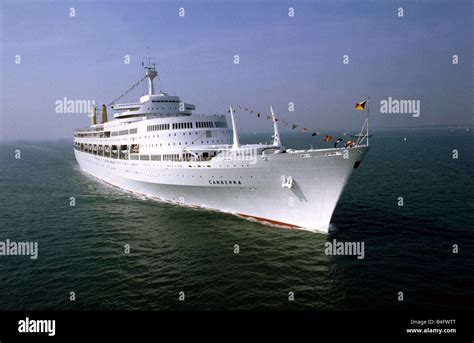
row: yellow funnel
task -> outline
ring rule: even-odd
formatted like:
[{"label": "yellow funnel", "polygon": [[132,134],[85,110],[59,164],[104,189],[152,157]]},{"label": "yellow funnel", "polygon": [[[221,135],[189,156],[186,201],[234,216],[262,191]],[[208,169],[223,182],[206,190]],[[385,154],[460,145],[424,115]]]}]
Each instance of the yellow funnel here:
[{"label": "yellow funnel", "polygon": [[91,125],[95,125],[97,124],[96,115],[96,107],[94,104],[91,109]]},{"label": "yellow funnel", "polygon": [[106,123],[107,121],[107,110],[105,104],[103,104],[102,107],[102,123]]}]

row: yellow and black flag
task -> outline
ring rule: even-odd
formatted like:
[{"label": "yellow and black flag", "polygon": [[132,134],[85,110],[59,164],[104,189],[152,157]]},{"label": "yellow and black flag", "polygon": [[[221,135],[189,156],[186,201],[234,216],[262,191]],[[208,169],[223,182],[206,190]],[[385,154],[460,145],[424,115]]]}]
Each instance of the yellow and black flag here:
[{"label": "yellow and black flag", "polygon": [[359,102],[356,103],[354,108],[357,110],[364,110],[367,103],[367,100],[363,100],[365,101]]}]

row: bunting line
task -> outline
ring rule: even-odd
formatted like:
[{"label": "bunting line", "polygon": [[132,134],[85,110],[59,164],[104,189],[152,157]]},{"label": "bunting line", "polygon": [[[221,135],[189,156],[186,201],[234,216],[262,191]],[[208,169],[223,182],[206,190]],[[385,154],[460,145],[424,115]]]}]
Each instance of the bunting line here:
[{"label": "bunting line", "polygon": [[[282,126],[290,129],[295,130],[299,128],[300,133],[311,133],[312,138],[320,135],[320,131],[311,129],[306,127],[302,127],[295,123],[291,123],[285,120],[282,120]],[[257,118],[266,118],[266,120],[272,120],[272,116],[240,105],[232,106],[235,113],[238,110],[242,110],[251,114],[255,114]],[[329,142],[334,138],[330,135],[326,135],[322,138],[324,142]],[[334,147],[338,147],[336,146],[344,140],[341,138],[337,138],[334,144]],[[349,141],[346,143],[346,147],[353,145],[353,142]],[[278,118],[275,118],[275,121],[278,121]],[[230,110],[227,111],[230,113]]]}]

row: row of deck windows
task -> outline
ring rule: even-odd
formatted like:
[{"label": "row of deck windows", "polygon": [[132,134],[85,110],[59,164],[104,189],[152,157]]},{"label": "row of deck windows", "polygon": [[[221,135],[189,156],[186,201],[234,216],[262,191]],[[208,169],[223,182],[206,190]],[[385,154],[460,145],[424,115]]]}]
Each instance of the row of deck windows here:
[{"label": "row of deck windows", "polygon": [[161,102],[166,103],[178,103],[181,101],[173,100],[152,100],[153,103],[163,103]]},{"label": "row of deck windows", "polygon": [[133,128],[128,130],[112,131],[113,132],[108,131],[102,132],[97,132],[77,133],[76,132],[75,137],[91,137],[108,138],[110,137],[126,135],[131,134],[137,134],[138,130],[137,128]]},{"label": "row of deck windows", "polygon": [[169,130],[170,124],[159,124],[155,125],[151,125],[147,126],[147,132],[152,131]]},{"label": "row of deck windows", "polygon": [[[75,136],[78,137],[95,137],[106,138],[110,137],[121,136],[131,134],[137,134],[137,128],[131,128],[133,129],[127,130],[100,132],[76,133]],[[227,128],[227,122],[196,122],[196,128]],[[153,131],[170,130],[170,124],[158,124],[154,125],[147,125],[147,132]],[[181,123],[172,123],[172,130],[183,129],[193,129],[193,122],[183,122]]]},{"label": "row of deck windows", "polygon": [[[224,141],[223,139],[219,140],[218,139],[214,140],[200,141],[202,145],[203,144],[213,144],[224,143]],[[186,142],[179,142],[167,143],[167,146],[171,146],[171,145],[175,146],[178,145],[182,145],[187,146],[188,144],[187,140]],[[156,144],[158,143],[154,144],[143,144],[144,147],[161,147],[165,144],[166,147],[166,143],[164,143]],[[195,144],[195,142],[191,140],[190,144]]]},{"label": "row of deck windows", "polygon": [[191,122],[185,122],[181,123],[173,123],[172,125],[172,129],[188,129],[193,128],[193,123]]},{"label": "row of deck windows", "polygon": [[196,122],[196,127],[199,128],[214,128],[214,123],[212,122]]},{"label": "row of deck windows", "polygon": [[163,161],[188,162],[189,161],[209,161],[212,157],[216,155],[216,152],[205,152],[201,154],[195,155],[189,153],[173,154],[139,154],[139,144],[125,145],[114,145],[110,146],[108,145],[84,144],[76,142],[74,146],[76,150],[91,154],[109,158],[129,160],[140,160]]}]

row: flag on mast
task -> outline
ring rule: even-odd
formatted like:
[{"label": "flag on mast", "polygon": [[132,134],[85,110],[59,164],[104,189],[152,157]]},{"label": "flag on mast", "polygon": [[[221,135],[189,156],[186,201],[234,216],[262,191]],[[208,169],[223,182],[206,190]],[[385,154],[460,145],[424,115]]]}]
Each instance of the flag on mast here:
[{"label": "flag on mast", "polygon": [[364,110],[367,103],[367,100],[363,100],[365,101],[359,102],[356,103],[354,108],[357,110]]}]

